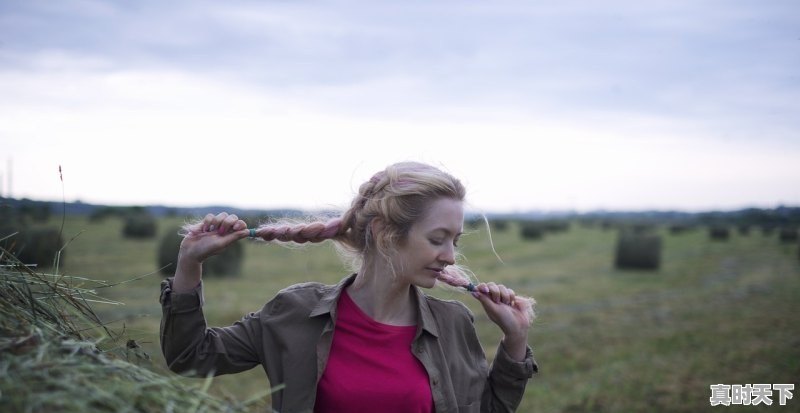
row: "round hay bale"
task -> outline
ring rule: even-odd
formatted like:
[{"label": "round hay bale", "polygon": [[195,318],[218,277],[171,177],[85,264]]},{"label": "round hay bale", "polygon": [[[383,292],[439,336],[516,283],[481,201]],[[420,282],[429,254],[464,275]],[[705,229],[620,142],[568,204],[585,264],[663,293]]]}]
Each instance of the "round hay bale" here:
[{"label": "round hay bale", "polygon": [[175,265],[177,261],[179,251],[182,238],[179,234],[181,227],[173,227],[163,235],[158,245],[157,254],[157,264],[160,274],[167,276],[173,275],[176,269]]},{"label": "round hay bale", "polygon": [[672,235],[679,235],[684,233],[688,231],[689,228],[688,225],[680,224],[674,224],[669,226],[669,233]]},{"label": "round hay bale", "polygon": [[709,236],[711,240],[718,241],[727,241],[730,237],[730,231],[728,227],[722,226],[713,226],[709,228]]},{"label": "round hay bale", "polygon": [[779,234],[779,239],[781,243],[792,243],[798,241],[798,232],[797,228],[793,227],[781,227]]},{"label": "round hay bale", "polygon": [[[58,254],[64,243],[63,238],[61,237],[57,228],[32,228],[21,230],[17,235],[6,240],[3,247],[10,250],[23,264],[35,264],[39,269],[46,268],[52,268]],[[61,250],[60,262],[64,261],[64,252]]]},{"label": "round hay bale", "polygon": [[661,239],[659,235],[653,234],[645,234],[622,231],[619,235],[616,249],[615,262],[615,267],[619,269],[633,269],[656,270],[660,267],[661,247]]},{"label": "round hay bale", "polygon": [[544,230],[540,224],[533,222],[523,222],[520,226],[520,234],[522,239],[531,241],[536,240],[541,240],[544,234]]},{"label": "round hay bale", "polygon": [[203,264],[204,276],[234,277],[240,275],[241,271],[244,253],[243,242],[234,242],[219,254],[208,258]]},{"label": "round hay bale", "polygon": [[144,213],[139,213],[135,214],[127,215],[123,228],[123,235],[125,238],[146,239],[155,237],[157,229],[157,224],[156,220],[152,215]]},{"label": "round hay bale", "polygon": [[504,219],[498,219],[494,220],[490,220],[490,224],[492,228],[496,231],[505,231],[508,229],[509,225],[509,221]]}]

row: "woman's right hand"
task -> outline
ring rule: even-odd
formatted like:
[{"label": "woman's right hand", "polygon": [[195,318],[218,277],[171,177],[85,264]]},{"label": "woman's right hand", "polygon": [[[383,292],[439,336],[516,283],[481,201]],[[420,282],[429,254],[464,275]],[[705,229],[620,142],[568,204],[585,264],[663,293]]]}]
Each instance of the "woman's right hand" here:
[{"label": "woman's right hand", "polygon": [[216,215],[207,214],[204,219],[196,224],[184,238],[180,246],[179,261],[188,260],[194,263],[201,263],[212,255],[218,254],[231,244],[239,239],[248,237],[249,233],[246,223],[235,215],[223,212]]},{"label": "woman's right hand", "polygon": [[235,216],[223,212],[217,215],[209,214],[200,222],[188,228],[189,232],[181,242],[175,274],[173,281],[173,291],[180,293],[190,291],[200,284],[202,276],[202,262],[209,257],[221,252],[232,243],[249,235],[246,223]]}]

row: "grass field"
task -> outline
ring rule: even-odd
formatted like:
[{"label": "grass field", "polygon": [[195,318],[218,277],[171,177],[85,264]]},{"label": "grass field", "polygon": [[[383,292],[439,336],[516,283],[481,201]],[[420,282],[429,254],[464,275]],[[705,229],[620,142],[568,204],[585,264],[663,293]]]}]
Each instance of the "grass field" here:
[{"label": "grass field", "polygon": [[[775,236],[765,236],[756,230],[746,237],[735,233],[728,242],[711,241],[703,229],[675,236],[663,231],[662,267],[656,272],[615,270],[612,264],[617,232],[573,225],[568,232],[548,235],[541,241],[521,241],[516,227],[493,232],[495,247],[503,262],[493,255],[485,230],[477,230],[463,237],[461,250],[468,265],[482,281],[498,281],[537,299],[539,316],[529,337],[541,370],[529,384],[520,412],[688,412],[730,410],[737,411],[800,411],[800,322],[800,262],[797,244],[780,244]],[[310,280],[332,283],[347,274],[332,248],[326,244],[295,250],[247,242],[242,276],[235,278],[210,278],[205,281],[206,313],[210,325],[226,325],[261,307],[280,289],[293,283]],[[157,244],[163,232],[182,222],[179,217],[159,221],[159,236],[151,240],[122,239],[121,222],[113,218],[101,223],[90,223],[83,217],[67,217],[64,234],[70,240],[60,273],[110,281],[129,280],[156,271]],[[167,374],[158,345],[160,307],[157,301],[162,275],[155,274],[107,289],[102,294],[125,305],[99,305],[94,308],[115,331],[123,330],[152,356],[150,368]],[[781,410],[775,394],[773,406],[709,407],[710,384],[768,383],[794,383],[796,396]],[[245,373],[215,378],[211,392],[242,399],[264,391],[269,385],[262,370],[256,369]],[[465,302],[477,315],[476,327],[490,359],[501,334],[482,314],[473,297],[436,289],[432,294]]]}]

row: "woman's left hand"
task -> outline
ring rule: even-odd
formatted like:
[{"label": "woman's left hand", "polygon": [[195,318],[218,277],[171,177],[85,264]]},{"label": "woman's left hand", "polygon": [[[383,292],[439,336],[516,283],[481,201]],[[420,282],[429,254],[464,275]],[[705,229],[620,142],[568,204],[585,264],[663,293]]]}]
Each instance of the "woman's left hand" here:
[{"label": "woman's left hand", "polygon": [[529,329],[531,324],[529,308],[530,303],[516,298],[514,291],[501,284],[491,282],[478,284],[473,296],[480,301],[490,320],[499,326],[505,335],[503,342],[507,352],[514,358],[521,361],[525,356]]}]

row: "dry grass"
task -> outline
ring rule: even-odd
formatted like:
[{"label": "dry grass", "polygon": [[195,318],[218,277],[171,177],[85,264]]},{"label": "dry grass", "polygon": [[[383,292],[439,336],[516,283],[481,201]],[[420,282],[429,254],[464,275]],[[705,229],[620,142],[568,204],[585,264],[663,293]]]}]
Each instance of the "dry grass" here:
[{"label": "dry grass", "polygon": [[206,392],[212,380],[201,381],[192,386],[139,366],[137,362],[146,362],[148,357],[134,340],[126,339],[124,334],[114,332],[105,327],[91,306],[96,303],[119,304],[99,296],[98,290],[119,285],[82,278],[40,273],[22,264],[4,248],[0,253],[0,360],[0,412],[232,412],[245,411],[258,400],[239,402],[217,398]]}]

